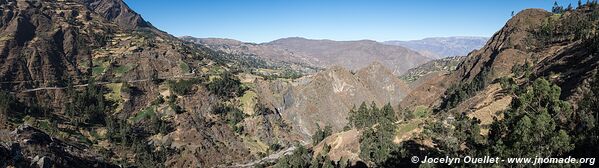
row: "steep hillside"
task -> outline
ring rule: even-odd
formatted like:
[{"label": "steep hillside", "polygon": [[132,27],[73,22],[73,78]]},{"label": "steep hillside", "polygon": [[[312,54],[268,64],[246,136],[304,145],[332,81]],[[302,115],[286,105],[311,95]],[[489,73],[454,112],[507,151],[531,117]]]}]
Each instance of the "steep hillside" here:
[{"label": "steep hillside", "polygon": [[[432,78],[413,91],[402,101],[401,106],[415,110],[419,107],[431,107],[434,114],[429,122],[420,127],[424,130],[419,136],[401,144],[403,149],[408,150],[426,146],[431,148],[423,150],[414,150],[410,154],[393,156],[387,162],[379,164],[406,165],[393,160],[407,160],[412,155],[460,156],[464,154],[473,155],[495,155],[502,157],[545,155],[551,157],[562,157],[567,156],[588,157],[593,155],[591,151],[596,150],[597,134],[587,132],[596,132],[597,100],[594,96],[599,90],[595,83],[599,78],[597,71],[599,67],[597,28],[599,24],[599,9],[596,1],[580,5],[577,9],[554,6],[553,13],[538,9],[528,9],[520,12],[506,23],[504,27],[494,35],[484,47],[477,51],[470,53],[455,71],[440,78]],[[448,150],[457,145],[462,149]],[[509,166],[506,162],[496,165]],[[539,137],[530,140],[524,137]],[[557,142],[566,146],[555,145]]]},{"label": "steep hillside", "polygon": [[[347,125],[347,118],[349,110],[365,102],[369,104],[373,102],[379,105],[383,105],[388,103],[397,104],[409,91],[407,85],[400,80],[381,64],[376,62],[354,73],[341,67],[336,66],[309,76],[303,77],[288,83],[281,83],[259,84],[261,89],[258,93],[263,96],[262,100],[266,101],[274,106],[283,117],[292,123],[297,131],[306,135],[312,135],[319,125],[323,127],[328,125],[333,127],[334,130],[340,130]],[[275,97],[269,98],[272,94]]]},{"label": "steep hillside", "polygon": [[432,58],[441,58],[457,56],[463,56],[467,55],[471,51],[479,49],[484,46],[489,38],[485,37],[434,37],[432,38],[426,38],[421,40],[401,41],[388,41],[382,42],[385,44],[402,46],[421,53]]},{"label": "steep hillside", "polygon": [[252,43],[246,43],[230,39],[206,38],[196,38],[188,36],[183,37],[180,37],[180,39],[198,44],[219,52],[224,62],[239,62],[239,69],[244,69],[258,75],[264,76],[297,77],[306,74],[314,73],[315,71],[319,70],[318,66],[309,63],[315,61],[306,60],[306,57],[300,56],[286,50],[278,48]]},{"label": "steep hillside", "polygon": [[[11,166],[42,164],[58,167],[109,167],[115,165],[146,167],[211,167],[247,161],[275,151],[268,146],[275,144],[285,148],[295,139],[279,116],[267,110],[259,115],[251,116],[242,114],[240,98],[248,88],[238,80],[238,62],[230,62],[221,54],[210,49],[180,40],[153,27],[120,0],[24,1],[7,0],[0,2],[2,11],[0,25],[0,129],[4,132],[16,131],[8,135],[1,134],[0,150],[12,150],[9,155],[2,154],[1,163]],[[42,137],[41,143],[21,143],[27,136]]]},{"label": "steep hillside", "polygon": [[[438,82],[420,86],[420,89],[414,90],[428,90],[429,87],[449,88],[451,86],[456,86],[462,83],[470,83],[476,79],[478,80],[485,79],[485,81],[493,81],[498,78],[510,75],[513,65],[521,65],[528,60],[538,60],[542,54],[537,54],[535,58],[531,49],[527,48],[527,38],[532,36],[531,31],[534,28],[539,27],[545,18],[552,15],[544,10],[536,9],[529,9],[521,12],[508,21],[505,26],[494,35],[484,47],[471,53],[462,61],[454,72],[448,75],[446,79]],[[434,95],[439,98],[431,99],[436,101],[440,100],[446,89],[441,89],[434,92],[429,92],[428,95]],[[431,106],[439,102],[420,102],[419,105]],[[415,104],[406,103],[402,103],[403,106],[414,106]],[[410,96],[415,98],[419,97],[418,95]]]},{"label": "steep hillside", "polygon": [[374,41],[363,40],[359,41],[342,41],[320,40],[313,40],[301,38],[285,38],[266,43],[265,45],[273,46],[285,49],[303,55],[308,58],[316,60],[314,64],[322,66],[340,65],[351,70],[356,70],[365,67],[373,62],[380,62],[388,68],[391,69],[394,74],[398,75],[431,59],[418,53],[402,47],[385,45]]}]

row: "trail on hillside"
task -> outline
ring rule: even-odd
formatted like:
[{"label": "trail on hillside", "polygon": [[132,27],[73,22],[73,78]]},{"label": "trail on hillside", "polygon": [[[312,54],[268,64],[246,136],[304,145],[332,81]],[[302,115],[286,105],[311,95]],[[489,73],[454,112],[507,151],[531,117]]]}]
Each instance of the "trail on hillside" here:
[{"label": "trail on hillside", "polygon": [[[246,163],[242,164],[237,164],[230,166],[223,166],[226,167],[251,167],[257,164],[263,163],[276,161],[278,159],[282,156],[288,155],[294,152],[297,148],[295,145],[284,149],[265,157]],[[300,145],[304,146],[308,144],[309,143],[304,142]]]},{"label": "trail on hillside", "polygon": [[[22,90],[21,93],[33,92],[43,90],[61,90],[66,89],[69,87],[50,86],[46,86],[44,87],[40,87]],[[182,75],[167,77],[159,77],[155,79],[162,80],[183,79],[193,78],[194,77],[199,77],[197,76],[189,76],[192,74],[184,74],[186,75]],[[127,83],[134,83],[145,82],[153,80],[152,78],[149,78],[145,79],[139,79],[124,81]],[[123,83],[121,82],[97,82],[94,84],[99,85],[103,85],[113,83]],[[89,83],[85,83],[87,84],[80,84],[71,86],[75,88],[78,87],[85,87],[89,85]],[[16,81],[13,83],[31,82],[33,81]]]}]

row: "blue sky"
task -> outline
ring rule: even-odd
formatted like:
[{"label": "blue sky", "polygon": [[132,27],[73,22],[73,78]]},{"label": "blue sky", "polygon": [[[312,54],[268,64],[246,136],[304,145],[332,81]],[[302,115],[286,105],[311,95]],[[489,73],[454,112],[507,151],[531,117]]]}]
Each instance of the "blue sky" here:
[{"label": "blue sky", "polygon": [[[429,37],[462,36],[490,36],[502,27],[511,16],[512,11],[516,12],[528,8],[542,8],[550,10],[554,1],[544,0],[417,0],[410,1],[402,0],[252,0],[124,0],[128,5],[143,16],[148,21],[158,28],[176,36],[188,35],[198,37],[208,37],[229,38],[243,41],[260,43],[286,37],[303,37],[315,39],[350,40],[372,39],[377,41],[396,40],[411,40]],[[566,5],[570,3],[576,7],[577,0],[558,0],[558,3]]]}]

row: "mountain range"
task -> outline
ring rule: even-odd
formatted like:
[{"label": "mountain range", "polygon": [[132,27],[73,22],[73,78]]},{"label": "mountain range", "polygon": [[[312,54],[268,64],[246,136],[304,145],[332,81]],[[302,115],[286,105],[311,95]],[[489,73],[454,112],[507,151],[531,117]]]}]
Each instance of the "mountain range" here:
[{"label": "mountain range", "polygon": [[216,39],[212,38],[204,39],[186,36],[181,39],[195,42],[206,46],[215,50],[223,51],[229,53],[255,55],[262,58],[283,62],[301,63],[302,64],[324,68],[330,67],[338,65],[351,70],[357,70],[363,68],[376,61],[381,63],[391,70],[396,76],[408,70],[432,59],[424,56],[419,53],[403,47],[387,45],[370,40],[352,41],[316,40],[295,37],[285,38],[261,44],[247,43],[229,39]]},{"label": "mountain range", "polygon": [[[294,37],[259,44],[216,38],[175,37],[153,26],[121,0],[0,0],[0,146],[0,167],[366,167],[418,167],[422,163],[414,163],[412,158],[477,156],[518,157],[562,157],[591,158],[596,156],[599,102],[599,38],[596,30],[599,23],[599,6],[596,1],[581,4],[575,9],[556,6],[552,12],[539,9],[526,9],[515,15],[490,38],[467,37],[431,38],[415,41],[393,42],[316,40]],[[505,167],[527,166],[505,163],[487,166]],[[422,165],[446,167],[443,163]]]},{"label": "mountain range", "polygon": [[477,37],[457,36],[455,37],[437,37],[425,38],[420,40],[400,41],[388,41],[382,42],[385,44],[401,46],[405,47],[418,52],[426,56],[437,59],[442,58],[456,56],[466,56],[470,52],[479,49],[490,39],[486,37]]}]

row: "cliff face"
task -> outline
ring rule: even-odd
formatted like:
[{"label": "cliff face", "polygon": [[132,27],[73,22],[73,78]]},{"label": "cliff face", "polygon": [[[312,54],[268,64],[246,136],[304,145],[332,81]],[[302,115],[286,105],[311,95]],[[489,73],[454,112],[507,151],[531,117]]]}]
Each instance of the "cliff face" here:
[{"label": "cliff face", "polygon": [[288,121],[293,125],[295,130],[307,136],[312,134],[317,129],[317,123],[321,127],[328,125],[332,126],[336,130],[341,130],[347,123],[348,112],[355,106],[359,106],[363,102],[369,104],[373,102],[380,106],[390,103],[396,106],[402,98],[409,92],[408,86],[390,71],[381,64],[376,62],[368,66],[355,72],[336,66],[309,76],[303,77],[292,82],[272,83],[265,83],[259,84],[261,98],[265,103],[270,104]]}]

